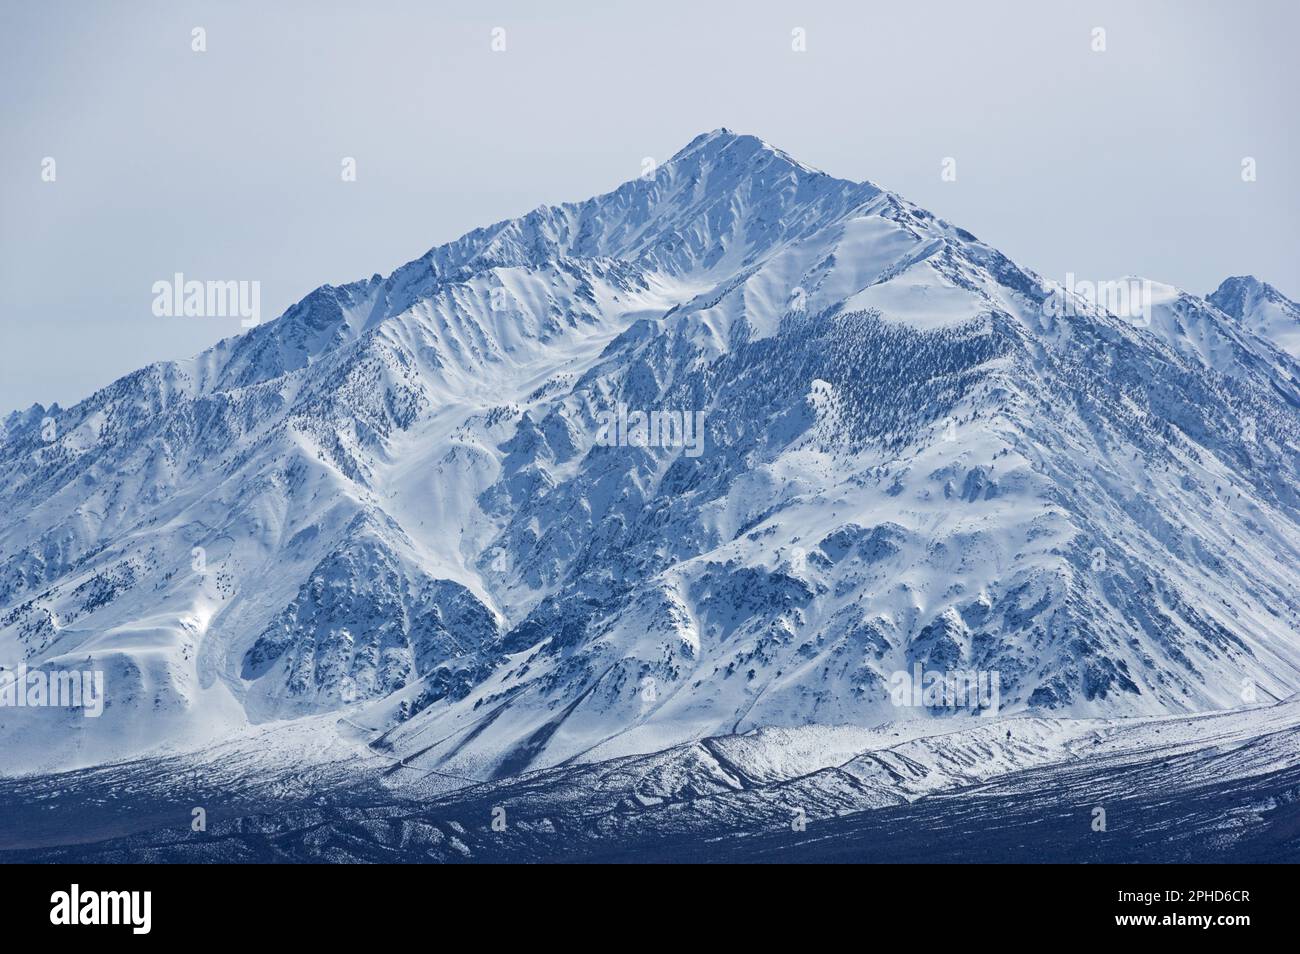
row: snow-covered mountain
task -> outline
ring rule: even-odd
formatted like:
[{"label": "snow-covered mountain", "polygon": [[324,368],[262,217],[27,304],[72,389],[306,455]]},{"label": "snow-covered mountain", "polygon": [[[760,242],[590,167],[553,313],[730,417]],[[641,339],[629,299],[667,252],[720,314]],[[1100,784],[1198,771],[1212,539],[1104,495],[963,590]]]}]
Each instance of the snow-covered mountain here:
[{"label": "snow-covered mountain", "polygon": [[1287,298],[1274,287],[1252,276],[1239,276],[1226,279],[1207,299],[1214,306],[1236,319],[1248,331],[1271,342],[1292,356],[1300,358],[1300,305]]},{"label": "snow-covered mountain", "polygon": [[[720,130],[698,137],[651,174],[584,202],[544,208],[469,234],[381,277],[313,292],[278,319],[188,360],[148,366],[67,409],[37,407],[7,417],[0,455],[0,665],[105,671],[107,706],[96,720],[71,710],[0,709],[5,772],[55,770],[212,744],[256,722],[333,714],[387,757],[426,771],[498,778],[575,759],[618,758],[755,728],[975,718],[972,708],[894,705],[889,680],[900,670],[996,672],[999,712],[1050,718],[1177,714],[1280,700],[1300,688],[1300,362],[1266,285],[1233,278],[1206,300],[1163,285],[1143,326],[1084,301],[1049,308],[1059,289],[958,228],[874,185],[833,179],[753,137]],[[623,410],[702,419],[700,447],[611,445],[605,424]]]}]

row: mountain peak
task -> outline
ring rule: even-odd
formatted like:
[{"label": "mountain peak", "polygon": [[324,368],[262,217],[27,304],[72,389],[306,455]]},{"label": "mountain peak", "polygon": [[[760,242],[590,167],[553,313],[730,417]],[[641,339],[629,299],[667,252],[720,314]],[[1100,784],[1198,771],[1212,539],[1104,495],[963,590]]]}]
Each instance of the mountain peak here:
[{"label": "mountain peak", "polygon": [[724,157],[739,163],[750,163],[776,161],[789,165],[806,174],[822,176],[826,173],[805,164],[759,137],[749,134],[738,133],[726,127],[720,127],[709,132],[698,135],[670,158],[670,163],[679,163],[694,158],[698,160],[716,160]]},{"label": "mountain peak", "polygon": [[[757,137],[718,128],[604,195],[536,210],[471,232],[379,279],[317,289],[275,321],[187,362],[125,377],[65,413],[38,412],[0,450],[0,666],[90,660],[107,668],[114,704],[89,730],[4,717],[0,735],[10,770],[76,766],[219,738],[232,726],[365,706],[356,716],[427,769],[507,774],[605,752],[768,726],[931,720],[941,712],[900,712],[887,688],[896,673],[996,673],[1005,710],[1109,717],[1236,705],[1243,678],[1274,698],[1300,685],[1300,603],[1299,416],[1292,363],[1181,299],[1140,335],[1101,307],[1079,321],[1048,313],[1042,281],[971,235],[879,188],[815,173]],[[1251,314],[1284,337],[1287,313],[1269,303]]]},{"label": "mountain peak", "polygon": [[755,137],[738,134],[726,127],[719,127],[711,131],[701,133],[674,154],[671,159],[678,159],[698,150],[705,149],[716,151],[742,138],[753,139],[762,142]]},{"label": "mountain peak", "polygon": [[1208,299],[1222,310],[1239,318],[1252,302],[1260,301],[1289,302],[1289,299],[1273,286],[1252,275],[1230,276],[1223,280],[1216,290],[1209,295]]},{"label": "mountain peak", "polygon": [[1296,357],[1300,358],[1300,305],[1288,298],[1273,286],[1251,275],[1229,277],[1207,298],[1210,303],[1237,321],[1242,327]]}]

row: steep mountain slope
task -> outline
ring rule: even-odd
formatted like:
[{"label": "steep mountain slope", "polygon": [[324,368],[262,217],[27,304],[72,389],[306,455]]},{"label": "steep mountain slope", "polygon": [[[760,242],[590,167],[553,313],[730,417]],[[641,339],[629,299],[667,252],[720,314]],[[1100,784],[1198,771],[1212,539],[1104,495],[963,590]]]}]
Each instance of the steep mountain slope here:
[{"label": "steep mountain slope", "polygon": [[[721,130],[699,137],[651,175],[585,202],[546,208],[469,234],[382,277],[314,292],[279,319],[186,361],[149,366],[67,410],[35,408],[7,419],[0,471],[0,664],[106,670],[109,706],[100,720],[52,710],[0,710],[7,771],[61,768],[210,742],[251,721],[335,712],[372,729],[375,750],[420,769],[496,778],[574,758],[609,758],[752,728],[1031,712],[1084,716],[1185,712],[1281,699],[1300,687],[1300,365],[1215,304],[1166,288],[1147,328],[1077,301],[1068,319],[1044,305],[1057,290],[965,232],[873,185],[838,181],[753,138]],[[997,674],[998,695],[973,706],[896,706],[889,680],[914,668]],[[621,412],[701,415],[703,443],[602,440],[602,422]]]}]

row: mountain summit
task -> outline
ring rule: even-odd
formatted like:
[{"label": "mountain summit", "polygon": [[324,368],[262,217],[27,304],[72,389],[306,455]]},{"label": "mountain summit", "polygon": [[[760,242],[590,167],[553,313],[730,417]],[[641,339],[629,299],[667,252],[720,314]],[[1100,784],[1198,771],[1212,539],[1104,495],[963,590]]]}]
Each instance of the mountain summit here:
[{"label": "mountain summit", "polygon": [[1227,278],[1206,300],[1236,319],[1251,333],[1271,341],[1295,358],[1300,358],[1300,305],[1286,297],[1274,287],[1252,276],[1240,276]]},{"label": "mountain summit", "polygon": [[[758,139],[717,129],[607,195],[533,211],[464,235],[383,276],[314,291],[279,318],[190,359],[144,367],[66,410],[10,416],[0,465],[0,666],[104,672],[107,706],[95,720],[69,710],[6,709],[1,728],[13,771],[67,768],[211,743],[253,723],[292,719],[361,733],[372,749],[415,769],[487,779],[564,762],[667,749],[702,737],[768,727],[976,719],[993,715],[1104,716],[1181,713],[1283,699],[1300,688],[1300,367],[1284,338],[1264,340],[1288,312],[1261,285],[1224,286],[1207,300],[1165,286],[1146,326],[1079,299],[1062,310],[1059,290],[974,237],[878,186],[820,174]],[[986,693],[971,706],[895,692],[898,675],[983,674]]]}]

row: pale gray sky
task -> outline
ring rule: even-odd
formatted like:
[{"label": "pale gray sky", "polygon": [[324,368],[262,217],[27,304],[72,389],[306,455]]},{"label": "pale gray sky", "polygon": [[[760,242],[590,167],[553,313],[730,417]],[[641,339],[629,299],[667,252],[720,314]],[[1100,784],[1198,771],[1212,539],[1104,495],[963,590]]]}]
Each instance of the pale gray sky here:
[{"label": "pale gray sky", "polygon": [[[151,360],[185,356],[239,330],[238,319],[167,319],[153,316],[151,284],[179,270],[192,278],[261,281],[263,318],[271,318],[315,287],[383,273],[468,230],[548,203],[585,198],[640,174],[643,156],[663,160],[700,132],[722,126],[759,136],[839,178],[870,179],[953,221],[1050,278],[1144,275],[1206,294],[1227,274],[1253,273],[1300,298],[1299,64],[1300,4],[1279,0],[1044,3],[1040,0],[950,0],[914,3],[657,1],[653,3],[327,2],[0,0],[0,411],[57,400],[66,406]],[[357,182],[340,181],[344,156],[357,158]],[[957,158],[957,182],[940,181],[941,161]],[[191,51],[192,28],[206,29],[207,52]],[[1257,160],[1258,181],[1240,179],[1245,156]],[[506,52],[491,51],[492,28],[505,28]],[[43,158],[56,159],[56,182],[41,181]],[[1094,27],[1106,29],[1106,52],[1091,50]],[[795,27],[806,30],[806,53],[790,48]]]}]

